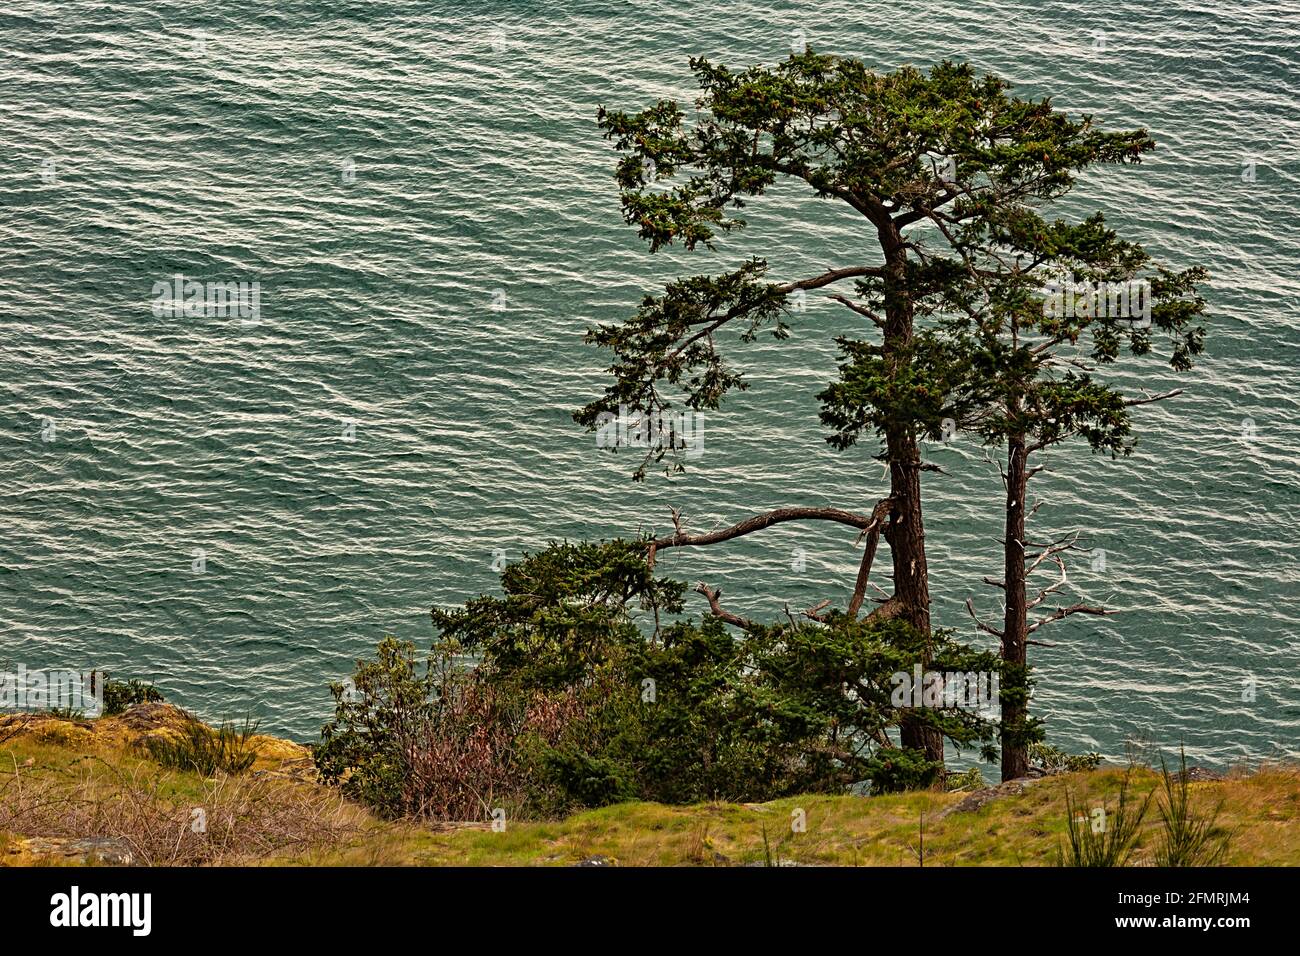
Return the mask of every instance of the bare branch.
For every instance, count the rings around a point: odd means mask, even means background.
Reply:
[[[1053,542],[1046,543],[1026,542],[1029,547],[1040,547],[1044,549],[1035,557],[1033,563],[1026,569],[1026,577],[1031,576],[1044,561],[1064,551],[1077,550],[1076,545],[1079,534],[1075,532]]]
[[[892,498],[885,498],[878,502],[873,511],[871,523],[865,532],[867,538],[862,559],[855,583],[853,594],[847,609],[847,614],[851,621],[856,619],[862,605],[871,569],[878,546],[881,529],[884,521],[890,511],[893,502]]]
[[[979,619],[974,609],[972,600],[967,598],[965,604],[967,611],[980,630],[1002,639],[1004,635],[1002,631],[992,627]]]
[[[879,315],[863,306],[853,302],[840,294],[833,294],[828,297],[839,302],[858,314],[863,315],[879,327],[883,328],[885,325],[885,320]]]
[[[683,530],[681,513],[679,509],[670,506],[675,533],[675,537],[680,537],[684,534]]]
[[[803,520],[823,520],[837,522],[866,531],[870,529],[873,517],[834,508],[804,507],[789,507],[776,509],[750,518],[728,528],[697,535],[687,535],[681,530],[680,515],[675,516],[676,531],[673,535],[658,538],[648,543],[658,550],[680,546],[702,546],[730,540],[786,521]]]
[[[827,271],[822,275],[771,287],[772,295],[786,295],[797,290],[806,290],[820,288],[848,278],[871,276],[883,277],[885,273],[884,267],[849,267]],[[677,346],[671,354],[671,358],[678,358],[695,342],[711,335],[728,322],[749,312],[760,303],[753,302],[742,306],[735,306],[721,315],[707,317],[704,321],[708,322],[706,327],[692,334]]]
[[[1129,399],[1124,402],[1124,406],[1135,406],[1148,404],[1168,399],[1183,394],[1183,389],[1176,389],[1169,392],[1154,396],[1144,393],[1145,397],[1141,399]]]
[[[1046,624],[1079,613],[1094,615],[1112,615],[1119,612],[1095,606],[1080,604],[1075,604],[1068,607],[1058,608],[1051,614],[1046,616],[1027,628],[1027,633],[1033,633]]]
[[[713,615],[727,623],[750,631],[756,627],[755,623],[724,610],[720,605],[721,589],[715,591],[703,582],[698,582],[695,588],[697,592],[703,594],[708,602]]]
[[[831,599],[827,599],[802,612],[805,617],[818,622],[825,623],[827,618],[819,612],[831,604]]]
[[[1026,611],[1031,610],[1044,602],[1049,595],[1058,591],[1068,583],[1065,563],[1054,553],[1050,559],[1060,568],[1060,579],[1052,585],[1039,591],[1038,595],[1026,603]]]
[[[808,279],[795,281],[777,287],[777,291],[784,294],[800,289],[806,290],[824,287],[847,278],[866,277],[884,277],[886,273],[885,267],[848,267],[829,270],[821,275]]]

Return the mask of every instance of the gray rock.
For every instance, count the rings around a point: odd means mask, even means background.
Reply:
[[[934,819],[942,819],[953,813],[975,812],[997,799],[1024,793],[1027,787],[1035,783],[1039,778],[1030,776],[1019,778],[1001,783],[995,786],[971,792],[958,802],[942,809]]]
[[[69,862],[77,864],[99,864],[117,866],[130,866],[134,864],[134,855],[128,843],[122,839],[111,837],[66,838],[59,837],[33,837],[22,841],[10,848],[10,853],[23,852],[42,857],[60,857]]]
[[[1175,774],[1175,779],[1181,782],[1185,779],[1191,782],[1212,782],[1226,780],[1226,775],[1220,772],[1201,767],[1192,766]]]

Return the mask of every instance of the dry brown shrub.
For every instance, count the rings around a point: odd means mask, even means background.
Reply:
[[[524,811],[530,784],[520,747],[526,739],[553,742],[582,709],[574,693],[551,696],[534,695],[526,706],[472,674],[440,675],[438,704],[434,713],[401,747],[406,771],[403,792],[405,816],[424,821],[483,821],[498,808],[507,809],[512,816]]]

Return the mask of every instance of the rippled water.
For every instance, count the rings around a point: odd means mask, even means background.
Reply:
[[[1039,481],[1041,534],[1078,529],[1107,556],[1105,571],[1079,568],[1074,587],[1126,613],[1060,622],[1036,657],[1051,739],[1120,757],[1135,736],[1212,763],[1300,754],[1300,423],[1297,202],[1300,173],[1300,7],[1293,3],[1011,3],[506,2],[22,3],[0,11],[0,323],[0,658],[34,667],[92,665],[152,679],[207,717],[251,711],[271,730],[309,739],[330,707],[325,686],[386,633],[427,642],[428,609],[495,586],[494,553],[515,557],[551,538],[607,536],[666,526],[672,504],[699,530],[787,502],[869,508],[886,484],[867,448],[838,454],[823,444],[814,396],[827,379],[844,311],[813,296],[790,341],[757,343],[743,357],[754,388],[706,420],[706,452],[685,476],[632,485],[630,457],[603,454],[567,417],[600,389],[602,359],[579,341],[586,324],[616,318],[670,275],[729,267],[750,253],[768,253],[782,279],[847,262],[870,242],[859,221],[787,188],[752,206],[751,228],[711,256],[649,255],[619,217],[610,150],[593,126],[598,104],[635,109],[660,96],[693,96],[686,60],[701,53],[737,65],[783,58],[799,30],[815,49],[860,57],[879,69],[959,57],[1114,127],[1148,126],[1161,146],[1147,164],[1088,176],[1067,211],[1097,208],[1168,261],[1211,268],[1209,356],[1180,381],[1154,363],[1127,366],[1130,384],[1188,388],[1179,400],[1139,410],[1140,450],[1119,463],[1071,447]],[[670,570],[724,586],[735,609],[767,616],[847,593],[858,557],[844,529],[785,526],[706,553],[671,555]],[[928,480],[928,537],[938,622],[971,631],[962,603],[995,604],[981,577],[999,570],[997,466],[962,440],[930,451],[949,474]],[[259,281],[261,322],[151,315],[152,284],[178,273],[205,280]]]

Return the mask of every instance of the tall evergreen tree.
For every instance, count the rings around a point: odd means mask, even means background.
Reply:
[[[765,331],[779,338],[790,334],[791,296],[821,289],[862,319],[863,335],[842,338],[839,376],[820,396],[832,446],[847,450],[865,432],[874,435],[889,472],[889,489],[867,510],[783,507],[712,535],[691,536],[678,529],[654,547],[714,543],[787,520],[831,520],[858,527],[866,534],[862,564],[844,599],[850,618],[860,612],[880,535],[892,553],[892,594],[870,613],[876,618],[901,619],[922,635],[931,634],[930,589],[922,505],[922,440],[940,437],[955,394],[974,405],[980,400],[970,390],[976,352],[943,325],[950,312],[972,296],[957,247],[936,221],[994,228],[1011,210],[1068,190],[1073,172],[1093,163],[1135,161],[1150,141],[1143,131],[1108,133],[1054,110],[1049,102],[1013,98],[1006,82],[947,61],[924,73],[912,68],[877,75],[859,61],[807,52],[773,66],[734,71],[698,58],[690,63],[701,90],[693,125],[675,101],[663,100],[638,113],[600,110],[600,127],[624,154],[617,170],[624,215],[655,252],[671,244],[712,249],[719,234],[745,226],[739,211],[781,179],[803,184],[811,198],[839,202],[862,218],[864,256],[809,277],[772,279],[767,258],[753,258],[727,273],[676,279],[624,321],[591,329],[588,340],[613,352],[609,387],[574,417],[590,427],[626,410],[655,419],[681,401],[690,409],[715,409],[728,391],[746,386],[742,373],[723,351],[726,338],[741,346]],[[943,738],[921,719],[902,720],[901,742],[940,762]],[[714,613],[725,613],[712,593]]]
[[[1131,408],[1180,394],[1127,393],[1097,375],[1126,351],[1140,358],[1164,346],[1172,369],[1186,372],[1203,349],[1204,329],[1198,321],[1206,305],[1196,290],[1206,273],[1199,266],[1176,273],[1156,264],[1140,245],[1119,238],[1099,212],[1079,222],[1047,221],[1028,204],[1005,207],[999,218],[963,223],[937,211],[931,221],[949,240],[965,273],[956,317],[947,330],[964,341],[978,373],[955,403],[965,423],[990,444],[1006,445],[1003,578],[985,580],[1004,593],[1004,611],[1000,627],[979,620],[969,599],[966,606],[982,629],[1000,638],[1004,667],[1001,695],[1002,779],[1023,777],[1028,769],[1027,746],[1042,735],[1038,721],[1029,715],[1028,648],[1040,628],[1075,614],[1107,615],[1109,609],[1083,601],[1060,602],[1068,577],[1063,555],[1076,547],[1077,535],[1036,542],[1027,532],[1029,482],[1044,466],[1031,464],[1034,455],[1079,437],[1094,451],[1126,456],[1133,448]],[[1059,571],[1059,578],[1044,587],[1031,586],[1030,577],[1038,569]]]

